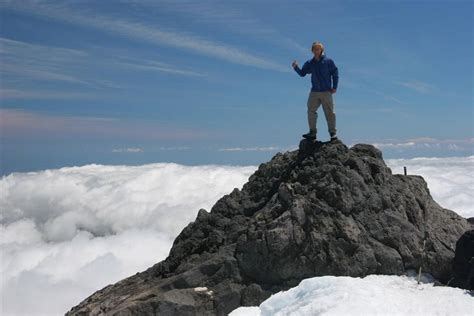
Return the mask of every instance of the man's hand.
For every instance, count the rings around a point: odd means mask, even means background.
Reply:
[[[298,65],[296,60],[294,60],[292,64],[293,69],[294,68],[299,66]]]
[[[330,89],[330,93],[332,94],[336,93],[336,89]]]

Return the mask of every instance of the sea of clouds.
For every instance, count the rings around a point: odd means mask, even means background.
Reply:
[[[116,166],[90,165],[24,173],[13,173],[1,178],[0,227],[1,311],[3,315],[61,315],[98,289],[151,266],[166,257],[174,239],[187,224],[194,220],[200,207],[209,210],[220,197],[243,185],[255,170],[256,166],[186,166],[169,163],[159,163],[140,166]],[[444,207],[451,209],[465,217],[474,217],[474,156],[455,158],[426,158],[387,160],[394,173],[403,173],[403,166],[407,166],[409,174],[418,174],[424,177],[435,200]]]
[[[245,183],[256,167],[208,166],[193,167],[167,163],[139,166],[113,166],[93,165],[25,173],[13,173],[1,179],[0,223],[1,277],[1,310],[4,315],[16,314],[35,315],[61,315],[96,290],[149,267],[167,256],[174,239],[187,224],[194,220],[200,207],[208,210],[220,197]]]

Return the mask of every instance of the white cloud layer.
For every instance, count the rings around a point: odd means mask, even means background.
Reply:
[[[1,312],[6,315],[60,315],[96,290],[149,267],[167,256],[174,239],[186,224],[194,220],[200,208],[209,209],[220,197],[245,183],[255,167],[206,166],[192,167],[172,164],[151,164],[137,167],[91,165],[26,173],[14,173],[1,179],[0,224],[1,274]]]
[[[209,209],[221,196],[244,184],[257,167],[205,166],[194,167],[163,163],[138,166],[113,166],[93,165],[25,173],[14,173],[1,178],[0,222],[1,278],[1,309],[3,315],[60,315],[96,290],[149,267],[166,257],[174,239],[184,226],[194,220],[199,208]],[[474,190],[473,179],[474,157],[459,158],[424,158],[386,161],[395,173],[403,173],[403,166],[407,166],[409,174],[420,174],[426,179],[433,196],[438,203],[466,217],[474,216]]]

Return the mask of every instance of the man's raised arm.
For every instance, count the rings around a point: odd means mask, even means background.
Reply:
[[[293,69],[302,77],[309,73],[309,65],[307,65],[307,63],[304,64],[302,69],[299,68],[297,63],[295,59],[292,64]]]

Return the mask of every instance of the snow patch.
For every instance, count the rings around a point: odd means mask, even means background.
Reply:
[[[294,316],[341,315],[471,315],[474,310],[474,297],[465,290],[441,286],[437,287],[431,282],[422,283],[418,284],[414,276],[402,276],[370,275],[364,278],[325,276],[312,278],[303,280],[298,286],[286,291],[274,294],[258,307],[242,307],[233,311],[229,316],[277,316],[290,315]]]

